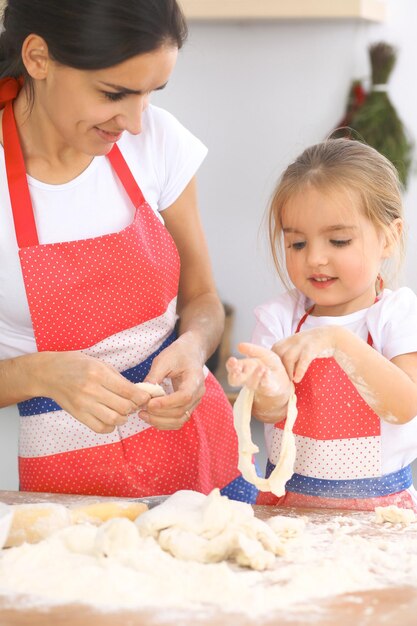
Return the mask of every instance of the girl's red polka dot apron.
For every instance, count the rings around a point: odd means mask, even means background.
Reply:
[[[413,484],[410,465],[393,473],[383,475],[381,465],[381,430],[380,419],[360,395],[348,376],[333,358],[317,358],[311,364],[301,382],[295,385],[298,414],[293,430],[296,441],[296,452],[295,472],[286,485],[286,494],[279,498],[270,493],[260,493],[257,500],[258,504],[270,504],[294,507],[322,507],[342,509],[372,510],[377,506],[396,505],[403,508],[416,508],[411,495],[405,490]],[[284,424],[285,420],[275,425],[270,434],[267,476],[273,471],[279,458]],[[311,310],[299,321],[297,333]],[[372,339],[369,333],[367,342],[372,346]]]
[[[23,160],[14,119],[12,101],[6,104],[3,119],[4,148],[9,189],[21,265],[38,351],[81,351],[113,365],[130,381],[138,382],[144,379],[155,356],[175,339],[176,303],[180,267],[179,256],[173,240],[144,198],[117,146],[107,155],[121,183],[121,194],[127,193],[136,210],[133,222],[120,232],[83,240],[51,244],[39,244]],[[161,431],[149,426],[135,414],[129,416],[128,422],[108,435],[96,434],[66,412],[50,398],[34,398],[19,404],[20,419],[19,460],[20,488],[26,491],[35,491],[139,497],[172,493],[179,489],[192,489],[207,493],[217,486],[232,498],[254,501],[257,491],[241,477],[237,469],[237,439],[234,431],[231,407],[215,378],[209,373],[206,379],[206,393],[187,424],[178,431]]]

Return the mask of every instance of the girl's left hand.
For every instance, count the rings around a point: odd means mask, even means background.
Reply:
[[[336,345],[336,332],[338,327],[330,326],[320,328],[316,328],[300,332],[293,335],[274,344],[272,349],[281,359],[284,365],[290,380],[296,383],[300,382],[305,374],[309,366],[314,359],[334,356]]]
[[[176,340],[156,357],[146,378],[146,382],[160,383],[166,378],[171,379],[175,391],[170,394],[149,400],[144,410],[139,411],[139,415],[144,421],[161,430],[178,430],[190,419],[192,411],[196,408],[205,392],[205,386],[201,352],[194,342],[185,333]]]

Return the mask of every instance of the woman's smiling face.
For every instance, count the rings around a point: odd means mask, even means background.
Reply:
[[[283,208],[282,218],[286,263],[288,274],[294,286],[315,303],[314,314],[334,316],[347,314],[370,306],[375,300],[375,283],[383,258],[389,256],[389,246],[385,236],[377,231],[372,222],[363,215],[358,194],[341,188],[330,190],[324,192],[310,185],[292,197]]]
[[[142,115],[148,104],[150,95],[154,91],[163,88],[168,81],[176,62],[178,51],[176,47],[167,45],[148,53],[135,56],[113,67],[97,70],[78,70],[49,60],[47,73],[44,81],[36,85],[35,106],[42,107],[47,116],[51,138],[82,153],[94,156],[108,153],[124,131],[134,134],[140,133],[142,126]]]

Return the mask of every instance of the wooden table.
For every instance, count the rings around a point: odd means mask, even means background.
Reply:
[[[8,600],[0,598],[0,626],[164,626],[168,624],[178,626],[197,626],[201,624],[205,626],[244,626],[312,626],[417,626],[417,580],[416,587],[404,587],[358,593],[351,593],[315,603],[313,611],[307,618],[293,610],[289,614],[277,613],[272,619],[251,620],[241,614],[237,615],[217,613],[209,617],[196,617],[195,613],[179,615],[177,610],[173,618],[165,617],[149,612],[130,611],[102,612],[85,606],[69,605],[47,608],[19,608],[13,608]],[[110,499],[104,498],[63,495],[35,494],[0,491],[0,501],[11,504],[50,501],[68,504]],[[256,514],[262,518],[282,512],[274,507],[255,507]]]

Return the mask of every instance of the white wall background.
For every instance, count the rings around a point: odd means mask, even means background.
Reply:
[[[323,139],[343,115],[350,79],[369,76],[368,43],[382,40],[398,46],[399,56],[390,84],[390,96],[413,136],[417,139],[417,82],[414,75],[417,58],[417,3],[413,0],[387,0],[388,18],[384,24],[372,24],[356,21],[282,21],[239,23],[191,23],[189,40],[182,52],[172,80],[165,91],[155,96],[154,102],[170,110],[209,147],[209,155],[199,174],[200,204],[217,284],[221,297],[235,308],[236,316],[233,339],[233,349],[238,341],[250,339],[253,323],[253,308],[281,289],[272,269],[263,232],[260,227],[269,196],[279,175],[288,162],[308,145]],[[17,413],[14,407],[0,411],[0,489],[17,489]],[[405,270],[405,282],[417,292],[417,178],[413,175],[405,200],[409,234],[408,253]]]

